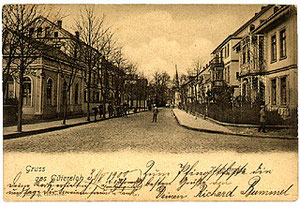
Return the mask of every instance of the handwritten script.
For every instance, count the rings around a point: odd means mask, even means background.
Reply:
[[[9,179],[8,184],[4,185],[4,191],[6,195],[22,199],[27,199],[38,200],[42,197],[56,197],[61,196],[63,198],[69,196],[75,197],[80,196],[88,200],[98,196],[119,196],[137,197],[143,194],[148,194],[149,199],[164,200],[188,200],[192,199],[205,200],[210,200],[223,199],[230,200],[237,197],[250,198],[269,196],[288,196],[295,185],[287,182],[285,186],[274,188],[267,188],[264,184],[264,179],[270,177],[274,171],[265,167],[263,163],[253,166],[249,169],[248,163],[244,164],[240,164],[233,162],[211,166],[210,168],[202,168],[199,161],[180,163],[169,171],[164,168],[159,168],[154,160],[150,160],[144,164],[142,168],[132,168],[121,171],[108,171],[103,168],[94,168],[85,174],[78,173],[72,174],[61,174],[49,172],[47,168],[43,166],[34,166],[28,165],[22,170],[18,172]],[[239,179],[243,179],[242,183]]]

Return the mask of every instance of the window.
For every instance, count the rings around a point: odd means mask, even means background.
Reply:
[[[31,80],[29,77],[25,77],[23,80],[23,102],[24,106],[31,106]]]
[[[88,92],[84,91],[84,101],[86,104],[87,100],[87,93]]]
[[[67,95],[68,91],[67,93],[67,86],[68,88],[67,83],[68,82],[64,81],[63,86],[63,103],[64,105],[65,101],[66,101],[68,105],[68,99]]]
[[[227,81],[229,84],[230,80],[230,66],[228,66],[227,69]]]
[[[96,73],[92,73],[92,81],[95,86],[96,80],[96,78],[94,77],[96,77],[95,74]]]
[[[45,37],[49,36],[50,31],[50,27],[46,27],[45,30]]]
[[[280,77],[280,87],[281,99],[281,103],[282,105],[286,105],[287,103],[287,86],[286,77],[282,77],[281,79]]]
[[[242,96],[245,97],[246,95],[246,91],[247,93],[246,89],[247,89],[245,82],[243,85],[242,83]]]
[[[58,32],[54,32],[54,37],[58,37]]]
[[[229,75],[230,74],[229,71],[230,67],[229,66],[225,68],[224,73],[224,81],[229,83],[230,78]]]
[[[42,35],[42,27],[39,27],[37,30],[37,35],[38,37]]]
[[[221,61],[223,59],[224,55],[224,49],[222,49],[220,53],[220,55]]]
[[[75,91],[74,98],[75,104],[78,104],[79,90],[79,86],[77,82],[75,86]]]
[[[100,102],[100,92],[97,92],[96,95],[96,101],[99,102]]]
[[[52,93],[53,83],[52,79],[48,79],[47,84],[46,95],[47,99],[47,103],[48,105],[52,105]]]
[[[242,59],[242,64],[245,64],[246,62],[246,48],[244,45],[243,50],[242,56],[243,54]]]
[[[11,75],[7,75],[6,78],[7,78],[5,95],[4,98],[13,98],[15,97],[14,92],[14,80],[12,76]]]
[[[286,56],[286,30],[284,29],[280,31],[280,58],[285,58]]]
[[[276,46],[277,48],[276,43],[276,35],[273,35],[271,38],[271,62],[276,62],[277,58],[277,50]]]
[[[230,50],[229,43],[227,46],[227,57],[229,57]]]
[[[247,62],[250,63],[250,50],[251,49],[247,48]]]
[[[257,77],[253,77],[252,80],[252,87],[256,92],[258,89],[258,78]]]
[[[92,102],[96,102],[95,95],[95,91],[92,92],[92,98],[91,96]]]
[[[276,79],[272,79],[274,80],[271,80],[271,103],[274,105],[276,105]]]
[[[222,69],[218,69],[217,71],[216,69],[216,79],[214,79],[218,81],[219,80],[223,80],[223,73]]]

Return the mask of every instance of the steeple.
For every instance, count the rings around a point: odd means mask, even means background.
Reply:
[[[176,72],[175,77],[176,87],[179,88],[179,80],[177,68],[177,64],[175,64]]]

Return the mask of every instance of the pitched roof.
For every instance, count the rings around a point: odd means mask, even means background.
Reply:
[[[266,6],[262,6],[262,9],[257,13],[250,19],[239,28],[232,34],[227,37],[224,41],[215,48],[211,54],[215,54],[217,51],[219,49],[224,45],[230,40],[233,39],[241,39],[241,37],[237,37],[238,35],[239,34],[251,24],[272,7],[274,5],[268,5]]]

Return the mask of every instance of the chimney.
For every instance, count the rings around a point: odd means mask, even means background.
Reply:
[[[79,31],[76,31],[75,34],[77,39],[79,39]]]
[[[61,28],[62,28],[62,20],[58,20],[57,23],[58,27]]]

